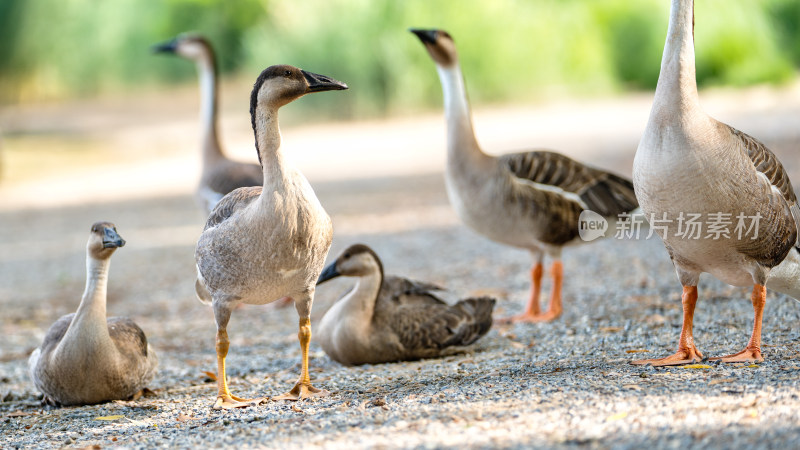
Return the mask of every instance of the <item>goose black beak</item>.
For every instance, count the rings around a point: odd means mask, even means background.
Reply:
[[[414,28],[408,30],[413,33],[425,44],[436,44],[436,40],[438,32],[438,30],[434,29],[412,29]]]
[[[113,228],[106,227],[103,231],[104,231],[103,240],[103,248],[114,248],[123,247],[126,242]]]
[[[172,40],[152,46],[151,49],[153,53],[175,53],[177,46],[177,39],[172,39]]]
[[[338,271],[336,267],[336,262],[333,262],[325,268],[318,278],[317,285],[321,284],[326,281],[337,277],[341,275]]]
[[[349,87],[344,83],[326,76],[301,70],[301,71],[309,86],[307,92],[311,93],[314,92],[319,92],[333,90],[345,90]]]

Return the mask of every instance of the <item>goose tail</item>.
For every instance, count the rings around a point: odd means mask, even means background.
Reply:
[[[454,309],[460,311],[463,316],[463,320],[459,332],[455,333],[446,345],[465,346],[472,344],[489,331],[493,322],[492,315],[496,300],[489,297],[475,297],[461,300],[453,306]]]

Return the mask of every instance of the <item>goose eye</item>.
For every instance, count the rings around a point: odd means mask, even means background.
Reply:
[[[344,256],[345,259],[349,259],[351,257],[350,253],[345,253]]]
[[[290,70],[286,70],[284,73],[284,77],[289,78],[292,76],[292,72]]]

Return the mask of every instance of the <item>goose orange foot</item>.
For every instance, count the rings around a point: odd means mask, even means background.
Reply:
[[[717,360],[725,363],[748,362],[763,362],[764,359],[759,348],[749,348],[749,347],[735,354],[719,357],[708,358],[711,360]]]
[[[284,394],[273,397],[272,399],[276,401],[286,400],[295,401],[310,398],[318,398],[328,396],[331,394],[329,391],[313,387],[310,383],[306,383],[298,382],[289,392]]]
[[[664,358],[636,360],[631,362],[632,365],[670,366],[697,363],[703,360],[703,355],[693,346],[689,348],[680,350],[674,354]]]
[[[222,395],[218,396],[212,409],[217,410],[223,410],[256,406],[266,401],[266,398],[247,399],[241,398],[231,395]]]

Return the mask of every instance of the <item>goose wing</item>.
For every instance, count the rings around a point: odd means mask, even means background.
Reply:
[[[725,125],[735,139],[742,147],[752,162],[756,170],[765,176],[773,190],[777,190],[789,209],[791,216],[790,221],[794,226],[794,234],[789,229],[787,232],[794,235],[794,245],[800,249],[800,206],[787,173],[780,161],[763,143],[749,135],[732,127]]]
[[[444,289],[434,284],[412,280],[405,278],[393,276],[385,276],[381,290],[381,295],[384,296],[388,295],[390,301],[397,305],[424,304],[446,305],[447,304],[433,294],[433,291],[443,291]]]
[[[397,277],[387,277],[382,288],[381,298],[376,306],[375,325],[388,327],[396,336],[406,351],[414,352],[437,351],[453,345],[468,345],[487,332],[491,324],[491,314],[494,304],[494,299],[484,298],[463,300],[451,306],[434,295],[430,290],[441,290],[438,286],[413,281]],[[394,287],[393,293],[385,294],[386,287]]]
[[[223,222],[233,215],[236,211],[247,206],[261,195],[262,190],[262,186],[252,186],[239,188],[234,190],[221,199],[214,208],[208,218],[205,226],[204,231],[214,227]]]
[[[465,346],[472,343],[488,331],[491,326],[491,314],[494,304],[494,299],[481,298],[463,300],[452,306],[445,304],[424,304],[402,305],[398,307],[390,324],[392,329],[405,349],[411,352],[439,351],[451,346]]]
[[[118,350],[123,354],[148,357],[148,342],[145,334],[137,324],[132,320],[126,317],[110,317],[107,321],[108,330],[111,338]]]
[[[44,361],[48,360],[47,355],[55,349],[62,340],[66,333],[76,313],[70,313],[59,318],[56,322],[51,325],[46,334],[40,347],[36,349],[29,359],[29,367],[33,370],[38,363],[38,361],[44,357]]]
[[[533,183],[534,187],[560,194],[577,202],[583,207],[604,216],[609,217],[634,210],[638,204],[631,181],[611,173],[584,165],[566,156],[551,151],[531,151],[504,155],[498,158],[515,177]]]

